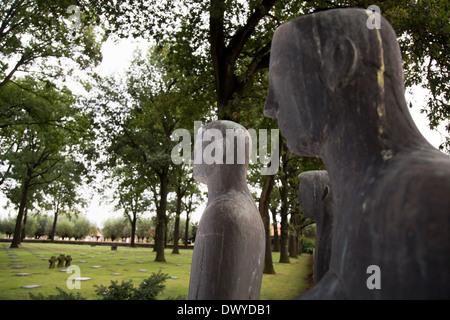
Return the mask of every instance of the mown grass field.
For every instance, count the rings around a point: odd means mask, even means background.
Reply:
[[[174,277],[166,280],[166,289],[159,299],[165,299],[183,296],[187,299],[192,254],[193,250],[180,250],[180,254],[172,254],[170,249],[166,249],[165,256],[167,261],[163,263],[154,261],[156,254],[151,248],[141,248],[119,247],[117,251],[111,251],[110,246],[98,246],[44,243],[22,243],[19,249],[9,249],[9,243],[1,243],[0,248],[0,300],[30,300],[29,292],[36,294],[41,293],[45,296],[58,293],[55,288],[59,287],[67,292],[71,292],[67,286],[67,280],[72,274],[60,271],[65,268],[50,269],[48,260],[52,255],[57,257],[61,254],[72,255],[72,264],[80,267],[81,277],[91,278],[91,280],[80,282],[81,289],[74,289],[87,299],[99,299],[95,292],[95,285],[109,286],[111,279],[119,282],[132,280],[135,287],[153,273],[160,271]],[[273,253],[276,275],[263,275],[261,295],[261,300],[284,300],[293,299],[312,286],[311,280],[312,268],[312,255],[304,254],[295,259],[291,258],[291,263],[287,264],[277,263],[279,259],[279,253]],[[43,287],[31,289],[24,289],[20,287],[34,284],[40,285]],[[26,276],[18,276],[17,273],[32,273]],[[122,275],[111,275],[118,272]],[[98,265],[101,268],[91,268]]]

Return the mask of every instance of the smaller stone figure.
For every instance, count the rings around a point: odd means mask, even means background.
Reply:
[[[264,264],[265,242],[264,226],[258,210],[247,185],[246,173],[249,162],[251,146],[251,139],[247,130],[239,124],[229,121],[210,122],[200,129],[195,144],[193,173],[196,180],[206,184],[208,188],[208,203],[200,220],[193,254],[188,299],[193,300],[222,300],[259,299]]]
[[[67,267],[71,265],[72,258],[71,255],[67,255],[65,258],[65,267]]]
[[[329,269],[332,243],[332,223],[333,219],[332,204],[332,198],[329,179],[327,171],[312,171],[304,172],[299,175],[300,184],[299,193],[299,202],[305,217],[314,219],[316,223],[316,236],[314,260],[314,282],[316,285]]]
[[[60,254],[60,256],[56,259],[58,260],[58,264],[57,267],[59,268],[64,266],[65,259],[65,255],[64,254]]]
[[[53,256],[47,261],[50,263],[49,268],[54,268],[57,266],[55,265],[57,260],[55,256]]]

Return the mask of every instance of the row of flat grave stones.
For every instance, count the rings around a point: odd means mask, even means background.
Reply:
[[[43,286],[33,284],[33,285],[23,286],[20,288],[29,289],[38,288]],[[91,278],[85,277],[77,277],[79,278],[75,278],[72,280],[79,281],[84,281],[91,280]],[[23,276],[32,275],[29,273],[20,273],[15,275],[19,276]],[[123,275],[123,273],[115,272],[110,274],[112,275],[117,276]],[[169,279],[179,279],[179,277],[174,276],[170,276]],[[140,269],[137,271],[142,272],[146,272],[149,270],[145,269]],[[103,267],[101,266],[92,266],[91,268],[97,269]],[[167,267],[161,266],[160,269],[167,269]],[[62,269],[61,272],[67,272],[67,269]],[[182,266],[182,264],[177,264],[174,266]],[[124,264],[120,264],[118,265],[122,265]],[[140,261],[136,262],[139,263]]]
[[[50,267],[60,259],[58,267],[62,267],[65,262],[67,268],[70,264],[71,258],[69,254],[67,257],[63,254],[60,254],[60,257],[57,259],[51,259],[57,257],[52,256],[52,258],[48,259],[43,255],[35,252],[31,249],[26,247],[22,247],[27,251],[44,261],[50,262]],[[26,289],[31,289],[43,287],[41,285],[35,284],[30,285],[21,286],[21,288]],[[21,277],[28,276],[32,275],[32,273],[25,272],[21,273],[16,273],[15,276],[19,276]],[[83,277],[79,277],[71,280],[80,281],[84,281],[91,280],[91,278]],[[26,268],[26,266],[13,266],[12,269],[21,269]],[[17,257],[16,253],[11,253],[9,257],[13,258]],[[39,251],[52,251],[50,250],[46,250],[42,248],[38,248]],[[20,262],[20,260],[10,260],[10,262]],[[67,272],[67,269],[62,269],[61,272]],[[10,251],[9,248],[4,245],[4,248]],[[48,260],[55,260],[51,261]]]
[[[31,289],[43,287],[40,285],[36,284],[32,284],[30,285],[21,286],[22,289]],[[26,272],[22,272],[20,273],[16,273],[15,276],[23,277],[26,276],[31,276],[32,274],[33,273]],[[27,267],[25,266],[16,266],[18,265],[14,266],[13,265],[12,269],[23,269]],[[10,260],[10,262],[22,262],[19,260]]]

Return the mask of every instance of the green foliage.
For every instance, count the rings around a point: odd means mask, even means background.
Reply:
[[[84,216],[80,216],[75,219],[73,226],[73,237],[76,239],[82,239],[88,235],[90,234],[91,224],[89,220],[85,217]]]
[[[316,236],[316,223],[308,225],[307,226],[303,228],[303,232],[306,237],[311,238],[312,238]]]
[[[124,235],[124,230],[126,230],[126,226],[128,225],[127,221],[122,217],[118,217],[120,218],[114,218],[106,220],[103,227],[102,232],[104,238],[111,238],[111,242],[118,238],[122,237],[123,233]],[[130,233],[124,236],[130,236]]]
[[[143,239],[147,239],[147,242],[154,235],[154,231],[155,227],[152,221],[152,219],[148,218],[144,218],[142,217],[137,221],[136,226],[136,236],[139,238]]]
[[[315,239],[311,239],[303,237],[302,238],[301,242],[302,244],[302,253],[304,253],[313,254],[313,251],[315,247]]]
[[[102,300],[128,300],[132,295],[134,291],[134,286],[133,288],[132,280],[128,281],[124,281],[120,284],[118,284],[118,281],[112,281],[111,279],[111,284],[107,287],[101,285],[99,286],[95,285],[96,289],[96,294],[100,296]]]
[[[58,221],[56,228],[56,235],[62,238],[69,238],[82,239],[87,236],[90,232],[91,224],[86,217],[82,216],[75,216],[70,218],[63,215]]]
[[[75,101],[74,96],[67,88],[57,89],[55,85],[48,81],[38,81],[30,77],[9,82],[0,88],[0,142],[0,164],[2,168],[0,175],[0,184],[4,193],[12,204],[18,207],[18,224],[21,224],[25,209],[33,208],[33,203],[39,203],[41,208],[54,209],[56,214],[62,208],[68,209],[78,203],[82,202],[76,191],[76,187],[81,184],[86,176],[86,168],[85,163],[79,160],[83,157],[83,149],[93,138],[90,132],[91,128],[82,119],[86,120],[88,116],[79,108],[74,105]],[[21,227],[17,224],[12,246],[17,247],[20,234],[17,234]]]
[[[14,229],[16,221],[17,220],[11,217],[6,217],[8,218],[0,219],[0,233],[4,233],[5,234],[9,237],[14,233]]]
[[[58,293],[54,295],[50,295],[46,296],[40,293],[38,294],[29,293],[30,299],[35,300],[86,300],[86,298],[83,298],[79,292],[78,291],[75,295],[73,292],[68,293],[58,287],[56,287],[56,289]]]
[[[407,3],[401,6],[398,5],[386,8],[383,13],[393,26],[397,33],[402,52],[406,86],[419,85],[428,90],[429,94],[427,105],[422,111],[426,113],[430,122],[430,129],[436,129],[441,123],[446,125],[447,134],[450,133],[450,26],[450,2],[446,0],[421,0]],[[447,140],[439,147],[450,152],[450,136],[446,135]]]
[[[0,20],[2,24],[0,31],[0,81],[0,88],[10,81],[17,70],[28,71],[33,68],[39,70],[38,76],[42,78],[50,78],[61,77],[71,73],[67,70],[62,71],[61,58],[69,58],[82,68],[98,64],[101,60],[101,50],[98,42],[100,37],[96,35],[100,30],[94,30],[95,22],[99,15],[96,9],[97,1],[77,1],[80,14],[80,22],[76,27],[68,23],[70,14],[66,12],[70,5],[74,5],[73,1],[65,0],[48,1],[44,0],[23,1],[5,0],[0,3]],[[60,63],[49,63],[49,58],[58,58]]]
[[[159,270],[158,273],[152,273],[152,275],[141,283],[138,288],[136,288],[130,298],[132,300],[156,300],[157,296],[164,291],[165,287],[165,282],[168,277],[168,274],[161,273]]]
[[[171,68],[186,76],[197,76],[192,81],[196,87],[208,87],[209,94],[204,103],[212,107],[220,119],[224,116],[244,122],[260,121],[262,108],[259,102],[252,107],[259,110],[256,117],[246,117],[242,113],[248,113],[247,102],[255,101],[260,91],[265,97],[267,90],[267,73],[270,50],[270,41],[276,28],[284,22],[305,14],[330,9],[351,7],[365,9],[374,4],[380,6],[381,12],[393,26],[397,34],[402,49],[406,86],[421,85],[427,89],[430,94],[427,107],[423,110],[428,116],[431,128],[435,128],[440,124],[446,124],[447,136],[450,132],[449,86],[450,42],[450,3],[446,0],[395,1],[391,0],[374,2],[365,0],[337,1],[316,0],[312,1],[294,1],[288,0],[266,1],[196,1],[124,0],[118,2],[128,4],[119,7],[108,31],[122,37],[130,35],[155,39],[166,54],[165,59],[170,62]],[[450,148],[450,136],[445,144],[441,148]]]
[[[119,285],[118,281],[110,281],[110,285],[108,287],[101,285],[95,285],[96,293],[100,298],[102,300],[156,300],[158,296],[163,292],[166,287],[164,283],[169,276],[158,271],[158,273],[154,273],[148,278],[142,281],[136,289],[133,285],[133,281],[122,281]],[[68,293],[56,286],[57,294],[45,296],[42,294],[36,294],[29,293],[30,298],[33,300],[86,300],[78,291],[77,295],[72,292]],[[179,297],[175,299],[180,299],[183,297]]]
[[[158,273],[154,273],[148,278],[142,281],[138,288],[134,288],[132,281],[122,281],[121,285],[116,281],[111,281],[111,284],[107,287],[101,285],[96,287],[96,293],[101,296],[102,300],[156,300],[157,296],[164,291],[165,287],[166,287],[164,283],[169,276],[158,271]]]

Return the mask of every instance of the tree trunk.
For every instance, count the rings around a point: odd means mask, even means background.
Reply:
[[[253,12],[248,18],[246,24],[237,30],[231,39],[225,39],[225,29],[224,16],[226,4],[224,0],[211,0],[209,27],[210,54],[214,71],[216,90],[217,112],[219,120],[232,120],[238,123],[240,114],[238,104],[229,103],[235,98],[238,100],[250,79],[255,75],[257,71],[268,66],[269,61],[268,56],[270,45],[264,46],[253,58],[253,63],[249,65],[245,74],[244,79],[240,79],[236,74],[236,62],[241,55],[245,45],[259,23],[275,4],[277,0],[264,0]]]
[[[23,217],[27,203],[28,193],[31,181],[31,177],[30,179],[31,173],[29,173],[27,178],[24,182],[22,189],[22,193],[21,200],[17,217],[13,239],[11,243],[10,248],[18,248],[21,238],[22,223]]]
[[[159,206],[157,209],[157,223],[155,231],[155,246],[156,256],[155,261],[161,262],[165,262],[165,256],[164,252],[165,246],[166,220],[166,214],[168,186],[168,169],[164,169],[159,175],[160,181],[160,200]]]
[[[181,210],[182,198],[183,194],[181,192],[181,185],[179,185],[177,189],[177,196],[176,213],[174,230],[173,241],[173,249],[172,254],[179,254],[179,249],[178,242],[180,235],[179,237],[180,218]]]
[[[131,221],[131,236],[130,247],[135,247],[136,228],[137,218],[137,212],[133,212],[133,217]]]
[[[59,212],[59,204],[57,204],[56,209],[54,213],[55,213],[52,229],[51,233],[50,233],[49,237],[52,242],[54,241],[54,238],[56,233],[56,229],[57,223]]]
[[[22,228],[21,235],[21,241],[23,241],[25,239],[26,235],[26,229],[27,217],[28,209],[26,206],[25,209],[24,215]]]
[[[299,227],[298,223],[297,214],[291,213],[290,229],[289,236],[289,257],[292,258],[298,258],[298,231]]]
[[[188,248],[189,231],[189,213],[187,210],[186,215],[185,231],[185,235],[184,244],[185,248]]]
[[[275,208],[271,210],[273,223],[274,236],[273,241],[273,252],[278,252],[280,251],[280,247],[278,231],[278,226],[276,218],[277,212],[276,213],[276,208]]]
[[[279,189],[281,201],[281,205],[280,214],[281,218],[280,225],[280,256],[279,263],[290,263],[288,246],[289,244],[289,233],[288,212],[289,208],[288,203],[288,180],[287,173],[288,153],[286,145],[283,139],[280,144],[281,162],[281,166],[280,179],[281,185]]]
[[[270,198],[274,183],[274,175],[267,175],[265,178],[263,187],[260,198],[259,205],[259,211],[264,224],[265,232],[266,247],[265,254],[264,268],[263,273],[266,274],[275,274],[275,271],[273,265],[271,245],[270,230],[270,218],[268,213],[269,209]]]
[[[282,213],[281,218],[280,250],[280,258],[279,262],[282,263],[290,263],[289,256],[289,252],[288,248],[289,242],[289,231],[288,214],[286,213]]]

